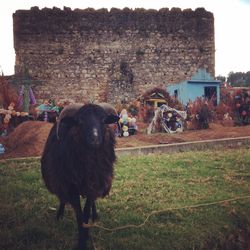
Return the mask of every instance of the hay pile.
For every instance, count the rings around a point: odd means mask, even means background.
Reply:
[[[20,124],[8,137],[4,138],[4,137],[0,138],[0,143],[2,143],[6,150],[6,154],[0,156],[2,158],[9,158],[35,156],[40,156],[43,150],[43,148],[48,136],[48,134],[52,126],[51,123],[36,121],[28,121]]]

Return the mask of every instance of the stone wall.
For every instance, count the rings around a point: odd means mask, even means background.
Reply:
[[[215,58],[214,35],[214,21],[213,14],[200,8],[193,11],[189,9],[183,11],[179,8],[155,10],[134,9],[113,9],[109,11],[105,9],[98,10],[88,9],[82,10],[65,8],[61,10],[56,8],[39,10],[36,6],[28,10],[18,10],[13,14],[14,28],[14,44],[16,55],[16,73],[20,73],[24,65],[28,66],[31,75],[35,82],[34,91],[39,100],[50,98],[57,100],[67,99],[76,102],[81,102],[87,100],[93,101],[124,102],[132,100],[150,88],[178,82],[189,78],[201,67],[206,69],[214,77]]]

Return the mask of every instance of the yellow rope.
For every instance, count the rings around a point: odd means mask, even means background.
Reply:
[[[123,226],[112,228],[106,228],[106,227],[95,224],[89,224],[88,227],[92,227],[101,229],[103,230],[112,232],[113,231],[123,230],[129,228],[139,228],[143,227],[152,215],[158,214],[169,211],[186,209],[190,209],[195,208],[208,206],[220,204],[228,202],[230,202],[244,199],[248,199],[250,198],[250,194],[246,196],[236,197],[234,198],[218,201],[207,203],[203,203],[195,205],[185,206],[181,207],[169,208],[161,210],[156,211],[152,211],[146,218],[142,224],[136,225],[131,224]],[[85,226],[86,228],[86,225]]]

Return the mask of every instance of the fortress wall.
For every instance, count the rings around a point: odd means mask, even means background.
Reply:
[[[194,11],[189,9],[183,11],[178,8],[155,10],[134,9],[113,9],[109,11],[105,9],[98,10],[88,9],[82,10],[65,8],[61,10],[56,8],[39,10],[36,6],[28,10],[18,10],[13,14],[14,28],[14,43],[16,55],[16,74],[23,70],[23,65],[27,65],[30,73],[36,83],[34,87],[36,96],[41,100],[51,98],[56,100],[67,99],[79,102],[86,100],[107,101],[112,103],[128,101],[132,100],[148,89],[157,86],[174,83],[190,78],[200,67],[204,68],[214,76],[215,60],[214,31],[214,21],[213,14],[201,8]]]

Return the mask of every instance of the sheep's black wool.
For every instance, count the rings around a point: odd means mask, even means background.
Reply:
[[[100,106],[92,104],[87,104],[79,109],[73,116],[65,116],[59,120],[60,124],[55,124],[51,130],[46,143],[41,161],[41,168],[43,179],[48,190],[59,198],[60,204],[57,213],[57,219],[62,218],[65,204],[70,203],[75,211],[78,225],[79,237],[78,249],[87,249],[88,229],[82,225],[87,224],[92,211],[92,220],[95,220],[97,216],[95,205],[95,199],[106,196],[109,192],[111,187],[113,176],[113,165],[116,158],[114,149],[115,143],[115,137],[113,132],[107,124],[114,123],[120,118],[112,114],[108,114]],[[80,202],[80,196],[87,198],[83,211]],[[56,136],[58,131],[60,137]]]

